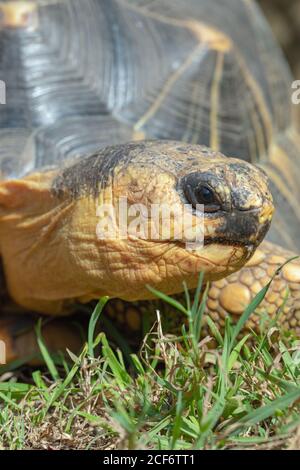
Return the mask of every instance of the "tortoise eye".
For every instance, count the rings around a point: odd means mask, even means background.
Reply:
[[[202,183],[194,188],[188,184],[185,189],[185,195],[190,204],[196,209],[197,204],[204,206],[204,212],[211,213],[218,211],[221,208],[220,203],[213,189],[206,184]]]
[[[210,205],[216,203],[214,193],[211,189],[206,186],[201,186],[195,191],[195,195],[199,204]]]

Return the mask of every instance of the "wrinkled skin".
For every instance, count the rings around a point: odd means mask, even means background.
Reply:
[[[106,295],[132,301],[152,298],[146,284],[148,284],[170,295],[181,291],[184,279],[190,289],[196,287],[199,271],[205,272],[205,280],[220,279],[240,269],[250,258],[268,230],[273,212],[273,204],[266,177],[262,171],[245,162],[224,157],[203,147],[174,142],[149,141],[122,145],[106,149],[95,156],[87,157],[60,172],[54,171],[31,174],[22,179],[2,182],[0,188],[0,247],[9,293],[18,304],[34,311],[54,314],[65,313],[74,300],[85,302]],[[175,229],[183,222],[180,214],[173,217],[169,238],[154,239],[136,234],[123,239],[99,239],[97,232],[99,221],[99,207],[109,203],[117,210],[119,198],[126,197],[129,207],[137,203],[149,208],[152,203],[183,206],[198,198],[204,184],[211,200],[200,212],[190,207],[191,221],[187,232],[179,241],[175,236]],[[199,219],[204,220],[204,245],[192,251],[188,249],[186,243],[191,241],[191,230]],[[120,229],[117,220],[116,226],[118,234]]]

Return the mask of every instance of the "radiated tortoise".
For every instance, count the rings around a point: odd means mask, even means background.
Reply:
[[[7,343],[8,361],[29,354],[36,347],[30,326],[36,322],[34,313],[60,317],[72,313],[76,305],[108,294],[112,299],[106,312],[116,320],[137,332],[141,323],[139,303],[152,297],[147,284],[168,294],[180,294],[184,280],[191,290],[196,286],[199,272],[205,272],[205,281],[211,281],[207,305],[209,314],[222,325],[228,313],[237,318],[256,293],[264,286],[278,267],[300,250],[299,136],[294,123],[290,94],[292,79],[286,63],[259,8],[252,0],[51,0],[13,1],[0,1],[0,78],[6,85],[6,104],[0,106],[0,248],[5,282],[14,306],[3,304],[0,319],[0,336]],[[130,207],[141,203],[147,208],[154,204],[190,204],[192,225],[199,219],[204,220],[204,245],[194,250],[187,249],[188,236],[179,240],[173,235],[179,220],[174,219],[169,238],[158,240],[131,234],[124,238],[101,239],[95,234],[101,208],[106,204],[116,207],[120,198],[126,198]],[[282,315],[282,323],[289,328],[300,328],[300,264],[293,260],[275,279],[260,310],[247,326],[255,326],[263,309],[273,316],[282,303],[288,286],[291,292]],[[76,347],[77,336],[68,317],[47,322],[43,332],[51,348]],[[269,228],[275,205],[276,212],[266,240],[258,248]]]

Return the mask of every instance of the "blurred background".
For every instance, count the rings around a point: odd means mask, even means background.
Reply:
[[[295,77],[296,79],[300,79],[300,0],[258,0],[266,15],[272,27],[274,32],[282,46],[289,61]]]
[[[261,6],[270,23],[275,35],[279,41],[290,64],[295,79],[300,80],[300,0],[258,0],[258,2]],[[300,106],[294,106],[295,113],[298,119],[298,127],[300,132]]]

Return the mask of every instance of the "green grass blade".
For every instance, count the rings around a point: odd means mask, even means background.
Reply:
[[[206,320],[207,324],[212,335],[217,341],[220,346],[223,346],[224,342],[223,338],[220,332],[215,324],[211,318],[207,315]]]
[[[191,312],[193,320],[195,319],[199,306],[200,300],[199,302],[201,292],[202,290],[204,277],[204,273],[202,271],[199,275],[198,283],[197,286],[194,297],[194,301],[192,307]]]
[[[110,319],[104,316],[102,319],[103,324],[105,328],[106,329],[104,330],[109,332],[109,337],[114,340],[116,344],[121,350],[129,364],[133,365],[131,357],[132,353],[132,350],[128,343],[128,342],[121,334]]]
[[[269,282],[267,284],[254,298],[251,303],[247,306],[244,312],[240,318],[234,329],[233,334],[231,341],[230,348],[232,350],[235,341],[247,321],[252,313],[254,313],[257,308],[261,303],[265,297],[268,291],[273,280],[287,264],[296,259],[298,259],[298,256],[292,258],[288,260],[279,268],[276,271]]]
[[[261,303],[265,297],[268,291],[272,281],[270,281],[254,298],[251,303],[247,306],[244,312],[241,316],[235,327],[234,327],[230,345],[230,352],[234,346],[234,343],[238,336],[241,331],[252,313],[254,313],[257,308]]]
[[[60,377],[58,371],[52,358],[44,342],[41,331],[42,319],[40,318],[37,323],[36,327],[35,328],[37,338],[37,342],[43,358],[52,377],[54,381],[59,381]]]
[[[293,392],[288,393],[281,397],[272,401],[272,402],[249,413],[241,419],[240,418],[240,423],[244,424],[247,426],[251,426],[256,424],[274,415],[277,410],[284,410],[294,404],[300,397],[300,388],[297,389],[292,391]]]
[[[148,285],[147,284],[147,289],[155,296],[161,300],[165,302],[176,309],[177,310],[186,315],[188,314],[188,313],[185,307],[179,302],[171,297],[170,297],[155,289]]]
[[[96,326],[104,307],[109,299],[110,298],[106,296],[106,297],[101,298],[98,303],[91,316],[88,329],[88,352],[89,356],[93,358],[94,356],[94,338]]]

